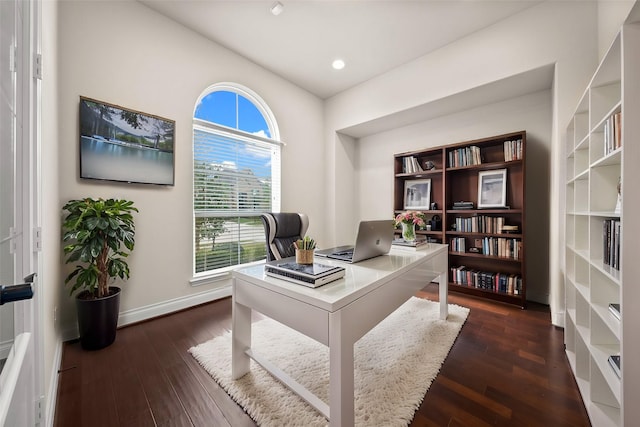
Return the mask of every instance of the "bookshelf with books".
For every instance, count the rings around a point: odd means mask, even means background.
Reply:
[[[634,307],[640,302],[640,288],[637,283],[640,276],[640,267],[632,257],[637,252],[635,236],[640,235],[640,222],[634,219],[640,208],[640,198],[635,191],[624,192],[625,182],[632,186],[638,179],[638,160],[640,156],[640,122],[626,119],[640,114],[640,85],[635,76],[640,75],[640,24],[625,24],[602,60],[584,93],[566,129],[566,152],[564,282],[565,286],[565,341],[566,353],[592,424],[600,426],[636,425],[640,409],[633,399],[640,388],[640,341],[636,330],[640,320],[640,311]]]
[[[413,180],[427,178],[431,180],[431,201],[436,202],[437,210],[423,210],[427,221],[435,214],[441,219],[441,227],[429,230],[417,230],[418,234],[439,242],[449,244],[450,290],[526,307],[524,211],[525,213],[525,179],[526,131],[521,131],[501,135],[395,155],[395,176],[394,215],[405,210],[422,210],[407,208],[405,201],[405,192]],[[420,164],[430,160],[434,166],[432,170],[406,173],[404,167],[409,157],[415,158]],[[465,280],[456,280],[460,277],[460,269],[465,270]]]
[[[442,147],[433,149],[396,154],[394,158],[394,215],[407,210],[414,210],[423,212],[430,229],[423,228],[416,230],[418,239],[425,239],[431,242],[439,243],[443,242],[442,232],[434,221],[432,226],[431,218],[441,218],[443,214],[442,206],[444,205],[444,177],[443,173],[445,164]],[[429,199],[428,206],[420,206],[416,208],[409,208],[405,195],[406,191],[413,183],[429,181]],[[396,233],[400,233],[399,227]]]
[[[449,162],[445,172],[447,208],[445,219],[445,238],[453,247],[450,253],[449,264],[452,271],[450,285],[452,290],[518,305],[524,308],[526,304],[525,247],[525,178],[526,132],[522,131],[503,135],[450,145],[445,148],[447,155],[472,147],[479,152],[481,161],[470,164]],[[456,271],[462,267],[473,280],[456,281]],[[493,181],[483,180],[487,175],[496,177]],[[492,200],[486,203],[485,197]]]

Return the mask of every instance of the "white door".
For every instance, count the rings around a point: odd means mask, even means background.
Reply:
[[[36,412],[34,362],[35,344],[33,328],[36,324],[33,298],[11,302],[6,300],[29,298],[28,291],[36,288],[36,282],[30,287],[11,287],[22,283],[25,276],[36,273],[38,237],[36,206],[37,197],[35,150],[36,145],[35,136],[37,80],[33,78],[32,54],[35,50],[34,35],[38,25],[33,25],[35,7],[33,2],[20,0],[0,0],[0,286],[0,339],[0,426],[33,426],[40,422]]]

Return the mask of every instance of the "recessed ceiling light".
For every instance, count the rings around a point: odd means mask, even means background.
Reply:
[[[274,16],[277,16],[283,12],[284,6],[281,2],[277,1],[271,6],[270,10],[271,12]]]
[[[345,62],[341,59],[337,59],[333,61],[332,66],[334,69],[339,70],[343,69],[345,66]]]

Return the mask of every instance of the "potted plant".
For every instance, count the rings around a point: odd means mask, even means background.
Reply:
[[[65,285],[71,283],[70,295],[76,292],[76,304],[81,346],[86,349],[99,349],[110,345],[115,339],[119,311],[120,293],[121,289],[108,284],[118,278],[124,280],[128,279],[130,274],[129,267],[125,259],[134,248],[135,227],[132,212],[138,212],[131,201],[114,199],[99,199],[86,198],[68,201],[62,209],[68,213],[63,222],[63,235],[65,262],[76,267],[66,278]]]
[[[296,263],[301,264],[313,264],[313,258],[314,252],[316,245],[315,240],[308,236],[304,236],[304,238],[294,241],[293,245],[295,249]]]

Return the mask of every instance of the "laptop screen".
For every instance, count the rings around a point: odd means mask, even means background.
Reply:
[[[316,251],[317,255],[352,262],[356,262],[386,254],[390,250],[393,239],[394,231],[393,220],[374,220],[370,221],[361,221],[359,225],[355,244],[353,248],[352,256],[347,256],[342,253],[351,248],[346,246],[319,251]]]

